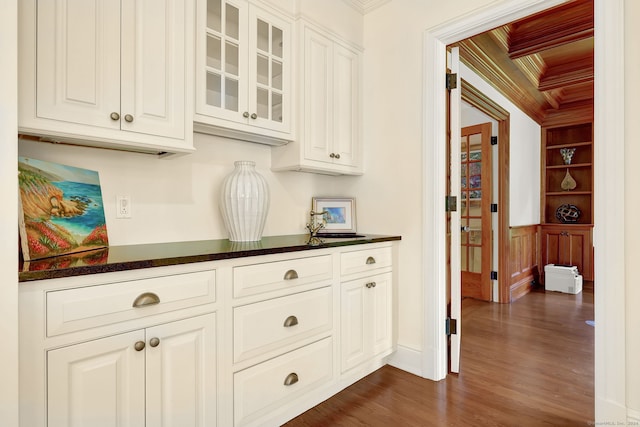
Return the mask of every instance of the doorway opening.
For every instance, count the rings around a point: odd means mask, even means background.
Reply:
[[[594,241],[598,249],[594,261],[596,282],[608,282],[607,292],[595,292],[595,364],[596,420],[625,418],[626,375],[626,315],[620,308],[625,306],[624,186],[618,184],[624,182],[625,112],[624,98],[619,96],[624,79],[624,0],[594,0],[595,30],[595,66],[596,72],[594,118],[594,158],[598,165],[594,173],[594,222],[599,225],[594,229]],[[424,186],[425,213],[424,218],[424,287],[425,319],[422,371],[424,377],[439,381],[447,376],[447,362],[445,325],[446,313],[446,216],[441,202],[445,195],[446,109],[442,73],[446,68],[446,46],[456,42],[557,5],[564,1],[523,0],[490,5],[442,25],[425,31],[423,58],[425,74],[424,97],[424,170],[428,172],[430,186]],[[607,144],[597,144],[606,140]]]

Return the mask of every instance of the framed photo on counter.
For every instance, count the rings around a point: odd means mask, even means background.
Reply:
[[[355,198],[332,198],[314,197],[312,200],[312,210],[317,213],[324,212],[324,215],[320,216],[325,222],[325,227],[317,232],[320,236],[321,234],[344,233],[356,233],[356,219]]]

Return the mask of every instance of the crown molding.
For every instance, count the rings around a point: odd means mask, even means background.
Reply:
[[[359,12],[364,15],[381,6],[386,3],[390,2],[392,0],[342,0],[351,6]]]

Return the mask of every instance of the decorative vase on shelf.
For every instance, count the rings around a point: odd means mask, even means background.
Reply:
[[[226,228],[229,234],[229,240],[233,242],[248,242],[261,240],[262,234],[264,228],[269,207],[270,197],[268,185],[264,177],[255,171],[255,161],[235,161],[235,170],[224,179],[221,191],[220,208]]]
[[[568,168],[567,168],[565,176],[561,183],[561,188],[566,191],[570,191],[576,188],[577,184],[575,180],[571,175]]]
[[[576,148],[560,148],[560,153],[562,157],[565,164],[567,165],[571,164],[572,158],[576,150]]]

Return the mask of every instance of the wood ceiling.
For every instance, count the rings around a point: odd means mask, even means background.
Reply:
[[[550,126],[593,118],[593,106],[594,62],[593,58],[594,34],[593,0],[575,0],[570,2],[462,41],[454,45],[460,47],[461,61],[481,76],[540,125]]]

